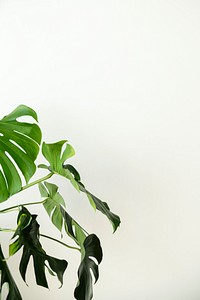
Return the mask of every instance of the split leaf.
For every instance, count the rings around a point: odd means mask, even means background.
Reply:
[[[62,286],[63,282],[63,275],[66,269],[68,264],[65,260],[61,260],[51,256],[47,255],[42,246],[39,240],[39,225],[36,219],[37,215],[31,215],[25,207],[22,207],[19,213],[18,218],[18,226],[14,235],[13,238],[18,236],[18,239],[14,241],[14,243],[10,245],[10,255],[14,254],[23,246],[23,250],[19,268],[22,278],[26,283],[26,273],[29,261],[31,256],[33,257],[33,262],[35,275],[36,279],[36,283],[41,286],[48,288],[48,285],[45,272],[46,262],[47,261],[49,265],[48,269],[50,269],[52,273],[56,273],[58,279]]]
[[[38,154],[39,150],[39,145],[41,141],[41,131],[38,125],[30,123],[17,121],[17,119],[24,116],[29,116],[37,121],[37,116],[36,112],[32,109],[24,105],[20,105],[13,111],[2,119],[0,121],[0,202],[7,200],[10,196],[20,191],[22,186],[22,179],[19,170],[20,170],[27,184],[36,171],[36,167],[34,162]]]
[[[100,264],[102,260],[102,250],[99,239],[98,238],[95,234],[90,234],[92,235],[87,236],[83,244],[82,259],[81,263],[78,270],[78,276],[79,280],[76,288],[74,292],[74,295],[77,300],[91,300],[93,297],[93,275],[95,280],[94,284],[98,280],[99,276],[98,264]]]
[[[3,285],[6,283],[8,283],[8,287],[9,289],[8,294],[6,298],[6,300],[11,300],[15,299],[16,300],[22,300],[22,298],[19,291],[17,286],[13,278],[6,262],[2,251],[1,246],[0,247],[0,270],[1,274],[0,291],[0,296],[1,294]]]
[[[60,205],[64,206],[65,208],[65,204],[64,200],[58,191],[58,187],[54,184],[48,183],[49,182],[44,182],[44,184],[40,183],[39,185],[39,189],[42,197],[46,197],[46,199],[44,201],[43,205],[48,214],[51,218],[53,224],[57,227],[59,231],[61,231],[63,226],[63,217],[60,210]]]

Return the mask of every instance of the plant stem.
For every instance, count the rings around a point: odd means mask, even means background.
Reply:
[[[43,204],[45,200],[42,201],[36,202],[34,202],[28,203],[16,205],[8,208],[6,208],[2,210],[0,210],[0,213],[5,213],[12,210],[16,210],[15,209],[20,207],[21,206],[27,206],[37,204]]]
[[[26,189],[39,183],[50,178],[55,173],[52,172],[47,175],[37,180],[22,187],[20,191],[22,191]]]
[[[0,228],[0,231],[5,232],[15,232],[15,230],[13,229],[4,228]]]
[[[37,180],[22,187],[20,191],[18,192],[20,192],[39,183],[44,181],[45,180],[49,179],[54,173],[52,172],[47,175]],[[34,202],[22,204],[14,206],[1,210],[0,209],[0,213],[3,213],[9,211],[14,210],[20,206],[22,205],[25,206],[37,204],[41,204],[45,201],[44,200],[39,202]]]
[[[76,250],[80,252],[80,249],[76,247],[71,246],[60,241],[52,237],[42,234],[39,235],[45,238],[48,238],[49,239],[57,242],[68,248]]]

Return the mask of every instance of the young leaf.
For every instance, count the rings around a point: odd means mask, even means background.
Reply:
[[[83,255],[82,256],[82,260],[78,270],[78,276],[79,280],[76,288],[74,292],[74,295],[77,300],[91,300],[93,296],[93,280],[91,272],[91,270],[93,274],[95,279],[95,284],[99,277],[98,263],[99,264],[101,263],[103,254],[102,255],[102,250],[99,239],[98,238],[95,234],[90,234],[92,235],[87,236],[85,240],[84,239],[83,247],[84,251],[82,251]],[[94,261],[96,260],[97,262]]]
[[[63,140],[52,144],[48,144],[44,142],[43,141],[42,148],[42,152],[47,161],[51,164],[50,165],[49,169],[53,172],[63,176],[70,180],[73,186],[79,191],[79,189],[78,185],[76,181],[69,170],[66,170],[63,168],[64,162],[75,154],[75,152],[73,148],[70,144],[67,143],[67,140]],[[44,165],[41,166],[44,167]]]
[[[7,264],[6,262],[0,244],[0,271],[1,275],[0,288],[0,296],[1,294],[3,285],[5,284],[3,283],[8,283],[9,289],[8,296],[7,294],[6,300],[22,300],[22,298],[19,291],[17,286],[11,274]]]
[[[63,226],[63,218],[60,209],[60,205],[64,206],[65,208],[65,203],[62,197],[58,192],[58,188],[55,184],[47,183],[49,182],[44,182],[44,184],[40,183],[39,185],[39,189],[42,197],[46,197],[45,201],[43,204],[44,207],[47,212],[51,218],[53,224],[57,227],[59,231],[61,231]]]
[[[24,177],[27,183],[34,174],[36,169],[35,163],[34,162],[38,154],[39,150],[39,145],[41,141],[41,131],[38,125],[30,123],[24,122],[20,122],[16,119],[23,116],[29,116],[37,121],[37,116],[34,110],[24,105],[20,105],[11,113],[0,120],[0,202],[7,200],[10,196],[20,191],[22,184],[21,177],[15,165],[12,160],[14,161],[20,170]],[[12,159],[11,161],[10,156]]]
[[[48,285],[45,273],[46,261],[48,261],[49,266],[52,272],[52,273],[56,273],[58,279],[63,285],[63,275],[66,269],[68,264],[65,260],[61,260],[51,256],[47,255],[43,249],[41,244],[39,240],[39,225],[36,219],[37,215],[31,215],[25,207],[22,207],[18,217],[18,226],[16,231],[14,237],[18,236],[17,243],[18,243],[17,252],[23,246],[23,251],[19,267],[22,278],[26,283],[26,273],[29,261],[31,256],[33,257],[34,270],[36,279],[36,283],[44,287],[48,287]],[[20,221],[23,215],[23,222]],[[28,219],[25,223],[25,216]],[[13,252],[16,253],[16,251]]]

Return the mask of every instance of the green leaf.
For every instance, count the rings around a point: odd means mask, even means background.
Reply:
[[[65,208],[65,204],[64,200],[58,191],[58,187],[54,184],[48,183],[49,182],[44,182],[44,184],[40,183],[39,185],[39,189],[42,197],[46,197],[45,201],[43,204],[44,207],[47,212],[51,218],[53,224],[57,227],[59,231],[61,231],[63,226],[63,217],[60,210],[60,205],[64,206]]]
[[[107,203],[102,201],[87,190],[80,180],[81,180],[80,176],[78,172],[73,166],[66,164],[67,165],[63,165],[63,167],[64,169],[69,171],[74,178],[74,179],[77,183],[80,191],[85,193],[87,196],[89,200],[92,207],[93,207],[95,211],[96,209],[103,213],[103,214],[107,216],[113,227],[114,233],[116,230],[121,222],[119,216],[111,212],[109,207]]]
[[[114,233],[118,227],[119,226],[121,221],[120,220],[119,216],[111,212],[109,207],[107,203],[102,201],[87,190],[86,189],[84,185],[82,184],[80,180],[81,180],[80,176],[78,172],[73,166],[66,164],[67,165],[63,165],[63,168],[71,173],[78,185],[80,191],[85,193],[87,196],[89,200],[92,207],[93,207],[95,211],[96,209],[100,211],[105,215],[107,216],[107,217],[110,221],[113,227]]]
[[[62,206],[60,206],[60,210],[62,215],[65,222],[65,229],[67,234],[68,234],[81,248],[86,237],[86,231],[70,216]]]
[[[94,234],[88,235],[87,237],[85,230],[65,211],[63,207],[60,207],[63,216],[65,220],[65,228],[67,233],[81,248],[81,257],[82,255],[81,263],[78,270],[78,278],[79,278],[77,286],[75,290],[74,295],[77,300],[91,300],[93,295],[93,282],[91,272],[92,271],[96,282],[98,280],[99,274],[98,268],[98,264],[100,264],[102,260],[102,249],[98,237]],[[96,263],[94,259],[96,259]]]
[[[18,226],[14,235],[14,237],[18,236],[18,239],[13,243],[18,243],[17,247],[17,251],[23,246],[23,251],[19,267],[22,278],[26,283],[26,273],[29,261],[31,256],[33,257],[33,262],[35,275],[37,284],[42,286],[48,288],[48,285],[45,273],[46,261],[48,262],[50,268],[52,273],[56,273],[58,279],[63,285],[63,275],[66,269],[68,264],[65,260],[61,260],[51,256],[47,255],[43,249],[41,244],[39,240],[39,225],[36,219],[37,215],[31,215],[25,207],[22,207],[19,213],[18,218]],[[11,245],[11,249],[15,248]],[[28,219],[25,221],[25,217]],[[13,251],[15,254],[16,251]],[[10,254],[12,254],[12,250]],[[20,220],[23,219],[23,221]]]
[[[50,163],[50,167],[46,167],[52,172],[56,173],[65,177],[70,180],[73,186],[79,191],[79,187],[76,181],[69,170],[64,168],[63,166],[65,161],[71,157],[75,154],[75,152],[73,148],[70,144],[67,143],[67,140],[63,140],[58,142],[50,144],[43,142],[42,147],[42,152],[47,161]],[[44,168],[44,165],[40,166],[40,167]]]
[[[95,284],[99,277],[98,263],[99,264],[100,264],[102,260],[102,250],[99,239],[98,238],[95,234],[90,234],[92,235],[87,236],[83,244],[84,252],[83,250],[82,260],[78,270],[78,276],[79,280],[76,288],[74,292],[74,295],[77,300],[91,300],[93,297],[93,280],[91,272],[91,270],[93,274],[95,279]]]
[[[20,173],[16,167],[17,166],[21,172],[27,183],[34,174],[36,169],[34,161],[36,160],[39,150],[39,145],[41,141],[41,131],[38,125],[30,123],[25,122],[21,122],[17,120],[20,117],[27,116],[31,117],[37,121],[37,117],[36,112],[32,109],[24,105],[20,105],[11,113],[0,120],[0,202],[7,200],[10,196],[20,191],[22,186],[22,182]]]
[[[119,216],[111,212],[109,207],[107,203],[102,201],[87,190],[85,188],[82,184],[79,183],[79,187],[82,192],[86,193],[87,197],[88,197],[91,204],[94,207],[95,204],[96,209],[100,211],[105,215],[107,216],[107,217],[110,221],[113,227],[114,233],[118,227],[119,226],[121,222]]]
[[[81,180],[80,175],[76,169],[71,165],[70,164],[67,164],[63,165],[63,168],[69,170],[69,172],[73,175],[75,180],[78,182],[82,181]]]
[[[1,274],[0,291],[0,296],[1,294],[3,285],[6,283],[8,283],[9,287],[9,291],[7,296],[5,300],[22,300],[22,298],[15,282],[11,274],[7,264],[6,262],[0,244],[0,268]]]

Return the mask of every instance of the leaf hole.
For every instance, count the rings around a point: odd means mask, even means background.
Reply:
[[[90,269],[90,273],[92,278],[92,282],[95,283],[96,281],[96,279],[92,270],[93,269]]]
[[[23,134],[23,133],[16,130],[13,130],[13,132],[18,133],[20,135],[25,137],[29,139],[35,143],[37,142],[29,136],[25,134]]]
[[[23,153],[27,154],[25,150],[18,144],[14,141],[12,140],[8,140],[23,152]]]
[[[7,299],[9,292],[9,284],[6,282],[5,282],[2,287],[1,294],[1,299]]]
[[[63,154],[67,146],[67,143],[64,143],[62,146],[60,154],[60,159],[62,159]]]
[[[89,260],[90,258],[93,262],[94,260],[94,262],[97,266],[99,264],[96,258],[92,256],[89,256]]]
[[[72,225],[72,230],[75,237],[76,235],[76,229],[75,225]]]
[[[15,161],[10,154],[6,151],[5,150],[5,154],[12,163],[16,169],[22,181],[23,186],[25,184],[26,184],[23,174]]]
[[[7,179],[5,175],[4,171],[1,164],[0,165],[0,171],[2,174],[5,180],[7,188],[8,190],[8,184]]]
[[[29,116],[21,116],[15,119],[19,122],[26,123],[30,123],[30,119],[33,119]]]

